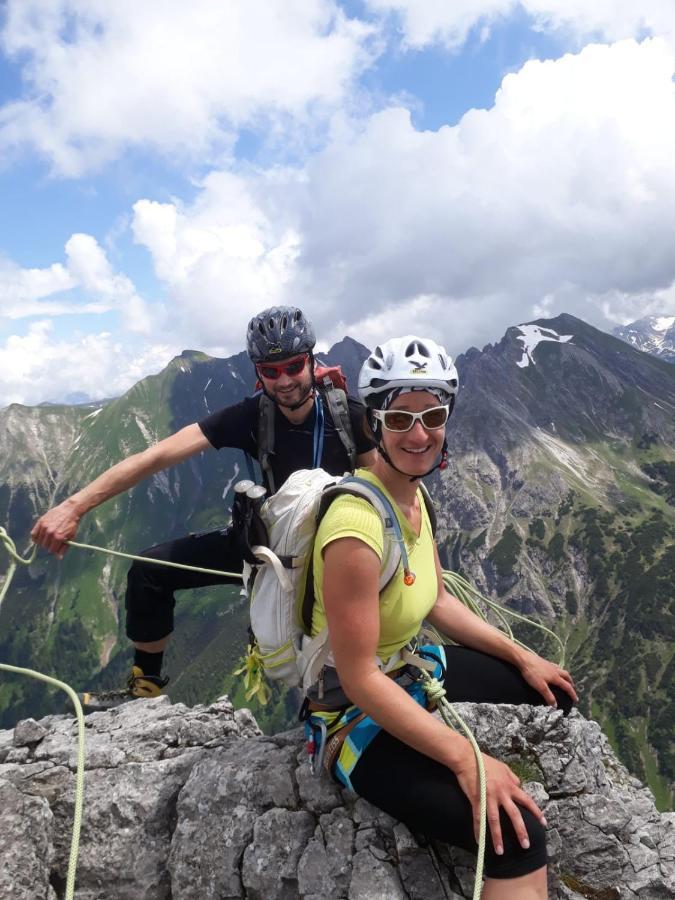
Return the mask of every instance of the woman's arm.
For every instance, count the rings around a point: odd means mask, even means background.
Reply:
[[[435,556],[439,588],[435,606],[427,617],[428,621],[443,634],[458,643],[511,663],[517,667],[527,682],[541,694],[549,705],[556,706],[556,699],[549,686],[556,685],[565,691],[574,701],[578,700],[571,675],[564,669],[517,645],[504,634],[474,613],[446,590],[443,582],[440,561],[436,549]]]
[[[476,760],[469,742],[428,713],[391,679],[378,670],[375,660],[379,635],[379,584],[380,562],[376,553],[357,538],[347,537],[334,540],[324,550],[323,594],[332,650],[342,687],[351,701],[369,715],[388,733],[452,770],[472,806],[475,834],[478,835],[480,805]],[[518,805],[526,807],[543,821],[543,815],[532,799],[521,789],[519,780],[504,763],[483,755],[487,779],[488,823],[497,854],[503,853],[499,808],[503,807],[511,819],[515,831],[522,846],[527,846],[528,836]]]
[[[332,651],[342,687],[349,698],[388,732],[419,751],[454,769],[472,751],[466,739],[452,732],[432,717],[390,678],[383,674],[376,664],[380,609],[379,586],[380,560],[373,550],[357,538],[346,537],[331,541],[324,550],[323,594]]]

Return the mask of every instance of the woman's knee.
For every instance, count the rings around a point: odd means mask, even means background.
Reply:
[[[553,686],[552,691],[555,697],[557,706],[558,709],[562,710],[564,716],[566,717],[574,707],[575,703],[569,694],[561,688],[557,686]]]
[[[487,876],[498,879],[515,878],[530,874],[544,866],[547,860],[546,841],[546,830],[539,820],[527,809],[519,807],[528,834],[529,848],[523,848],[518,840],[508,815],[502,810],[500,814],[504,851],[503,855],[497,855],[492,848],[492,844],[489,840],[485,868]]]

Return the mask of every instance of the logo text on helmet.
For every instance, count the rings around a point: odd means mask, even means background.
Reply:
[[[282,353],[282,347],[278,345],[277,345],[270,347],[268,351],[271,354],[278,354]]]
[[[426,374],[427,363],[426,362],[411,369],[410,372],[411,375]]]

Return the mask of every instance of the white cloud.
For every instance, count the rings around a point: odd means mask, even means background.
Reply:
[[[237,352],[241,349],[248,319],[259,309],[284,301],[286,288],[296,269],[297,235],[282,215],[274,216],[271,209],[276,174],[249,179],[229,173],[214,172],[203,183],[201,193],[193,206],[184,208],[174,204],[141,200],[134,205],[133,231],[137,242],[147,247],[152,256],[156,274],[168,286],[171,303],[168,326],[173,333],[189,334],[193,345],[214,352]],[[253,190],[265,195],[270,209],[265,213]],[[283,190],[290,182],[282,178]]]
[[[176,351],[175,347],[164,345],[137,347],[103,332],[65,340],[54,337],[52,324],[48,319],[32,323],[26,336],[10,336],[0,347],[0,370],[3,374],[0,384],[0,407],[12,403],[34,404],[50,399],[57,399],[76,391],[83,391],[94,399],[119,395],[150,372],[161,370]]]
[[[406,109],[390,109],[372,117],[364,129],[342,137],[309,163],[300,223],[302,287],[307,296],[320,297],[323,321],[362,319],[365,308],[372,316],[424,296],[444,297],[446,327],[465,332],[458,314],[467,297],[491,310],[494,298],[499,298],[505,316],[521,322],[546,295],[557,313],[565,307],[601,324],[608,291],[642,298],[669,285],[675,277],[672,247],[675,236],[675,109],[673,52],[660,40],[587,46],[580,54],[545,63],[533,61],[505,79],[491,110],[468,112],[456,127],[445,127],[436,132],[417,132]],[[484,317],[483,334],[495,322],[490,313]]]
[[[372,28],[360,21],[348,19],[333,0],[240,0],[233,2],[166,0],[115,0],[10,0],[2,40],[5,52],[22,63],[26,94],[0,108],[0,149],[15,150],[27,144],[48,158],[55,172],[75,177],[118,156],[125,148],[138,146],[194,158],[231,149],[236,129],[243,126],[258,127],[277,116],[305,119],[341,102],[349,85],[371,59],[367,48]]]
[[[108,309],[115,309],[122,314],[127,329],[134,332],[149,333],[152,327],[151,315],[144,302],[136,293],[133,283],[126,275],[114,273],[104,251],[92,236],[85,234],[73,234],[66,244],[69,271],[83,291],[89,294],[103,298],[109,302]]]
[[[98,314],[111,311],[120,313],[124,326],[132,332],[147,333],[151,330],[150,315],[146,305],[136,292],[133,284],[127,276],[114,272],[102,248],[92,236],[80,233],[72,235],[65,246],[66,265],[57,262],[44,269],[23,269],[10,260],[0,258],[0,317],[14,320],[37,316],[57,316],[71,314]],[[78,299],[66,295],[77,287],[86,299]]]
[[[66,268],[60,262],[43,269],[33,268],[22,269],[11,260],[0,257],[0,316],[12,319],[22,318],[27,315],[42,314],[46,306],[44,298],[67,291],[74,287],[76,282]],[[51,308],[68,309],[71,304],[61,301],[50,301]]]
[[[590,45],[578,54],[547,62],[532,61],[505,79],[491,109],[469,111],[456,126],[430,131],[416,130],[406,109],[392,107],[359,122],[336,116],[328,143],[302,167],[214,171],[200,184],[195,201],[163,203],[145,197],[134,204],[132,224],[134,239],[148,250],[168,299],[164,313],[153,329],[158,341],[176,349],[191,347],[219,355],[242,350],[247,319],[265,306],[284,301],[301,305],[313,319],[323,344],[349,333],[367,344],[406,331],[428,331],[441,339],[452,354],[500,337],[506,326],[565,311],[603,327],[651,313],[675,314],[675,167],[675,51],[663,40]],[[82,234],[69,240],[65,265],[56,264],[41,275],[48,287],[76,281],[95,303],[142,305],[129,279],[114,271],[95,240]],[[46,288],[32,287],[34,304],[53,300]]]
[[[675,35],[675,5],[669,0],[592,0],[477,0],[453,0],[449,2],[431,2],[427,0],[366,0],[366,5],[373,13],[394,14],[399,24],[404,45],[410,48],[419,49],[433,43],[440,43],[455,51],[464,44],[470,31],[480,24],[482,41],[488,35],[490,26],[510,16],[518,9],[525,11],[532,19],[535,27],[548,31],[565,30],[581,38],[596,37],[611,41],[632,37],[640,38],[646,35]]]
[[[406,109],[392,108],[372,116],[364,124],[342,122],[329,144],[300,170],[249,171],[244,174],[212,173],[191,207],[141,200],[134,206],[134,235],[151,252],[158,277],[168,286],[173,306],[172,332],[192,336],[190,343],[218,353],[240,350],[247,318],[262,307],[279,302],[298,303],[311,314],[324,343],[348,332],[368,342],[401,330],[425,328],[441,335],[451,353],[497,338],[509,324],[567,311],[602,327],[621,319],[632,304],[635,318],[656,308],[669,312],[675,271],[672,248],[675,237],[675,111],[673,52],[664,41],[651,39],[639,44],[631,39],[611,46],[591,45],[578,54],[545,63],[533,61],[505,79],[492,109],[468,112],[458,125],[427,133],[416,130]]]

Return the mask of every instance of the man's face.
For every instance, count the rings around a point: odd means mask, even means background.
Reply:
[[[256,365],[256,370],[266,392],[279,406],[292,407],[310,395],[312,384],[312,368],[309,354],[301,354],[271,363],[264,363]]]

